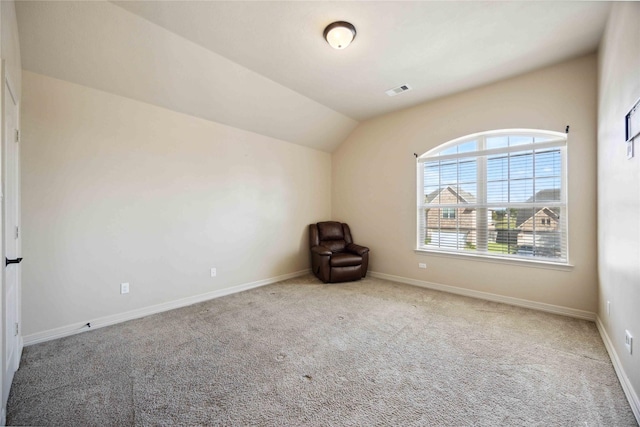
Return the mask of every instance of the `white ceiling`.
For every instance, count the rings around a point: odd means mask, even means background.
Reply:
[[[476,86],[490,83],[596,50],[606,22],[610,4],[603,2],[488,2],[342,1],[338,2],[272,1],[156,1],[90,2],[19,2],[17,6],[23,68],[306,146],[332,152],[357,124],[357,122]],[[354,24],[359,32],[353,44],[344,50],[332,50],[322,37],[323,27],[335,20],[346,20]],[[414,90],[389,98],[384,91],[403,84],[409,84]]]

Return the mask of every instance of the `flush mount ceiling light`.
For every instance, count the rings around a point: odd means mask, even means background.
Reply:
[[[323,35],[327,42],[335,49],[344,49],[353,41],[356,35],[356,29],[351,23],[343,21],[338,21],[330,24],[325,28]]]

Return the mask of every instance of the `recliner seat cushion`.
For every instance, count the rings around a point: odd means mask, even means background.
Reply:
[[[351,253],[335,253],[331,255],[330,263],[331,267],[340,267],[355,266],[359,266],[362,262],[362,257]]]

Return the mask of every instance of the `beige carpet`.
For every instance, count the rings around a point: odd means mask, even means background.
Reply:
[[[98,426],[155,425],[410,426],[565,426],[633,426],[637,425],[594,323],[369,278],[355,283],[325,285],[310,276],[291,280],[153,316],[25,348],[20,370],[16,373],[8,407],[8,423],[15,425]]]

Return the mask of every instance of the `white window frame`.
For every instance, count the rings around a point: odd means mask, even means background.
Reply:
[[[570,267],[568,238],[569,234],[567,192],[567,134],[553,131],[526,129],[504,129],[471,134],[442,144],[417,157],[416,168],[417,172],[416,181],[417,202],[416,219],[416,252],[448,256],[460,256],[496,260],[500,262],[515,262],[521,264],[549,264],[562,267],[566,266]],[[543,201],[544,207],[550,208],[557,207],[561,209],[561,254],[559,258],[547,258],[539,256],[526,256],[514,254],[502,254],[488,251],[488,225],[487,216],[488,209],[500,207],[515,208],[531,208],[540,206],[541,202],[527,203],[487,203],[486,164],[489,155],[542,149],[546,148],[560,148],[561,158],[561,180],[560,201]],[[426,204],[425,200],[424,187],[424,163],[435,160],[449,160],[476,157],[477,191],[475,203]],[[477,242],[475,250],[436,247],[426,245],[426,227],[423,226],[425,208],[476,208],[476,236]],[[486,149],[487,137],[509,136],[544,137],[550,140],[493,149]],[[476,151],[442,155],[437,154],[452,147],[476,140],[478,144]]]

